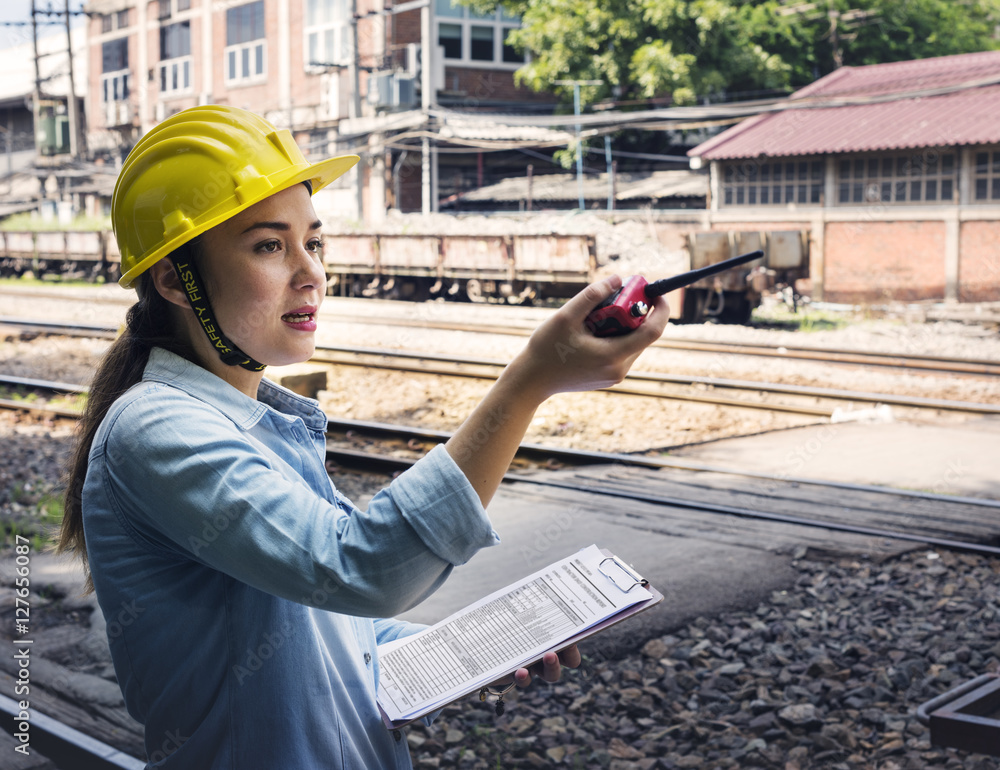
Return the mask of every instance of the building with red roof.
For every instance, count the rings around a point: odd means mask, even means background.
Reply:
[[[813,296],[833,301],[927,300],[938,299],[969,301],[1000,300],[1000,51],[985,52],[860,67],[843,67],[794,94],[770,111],[755,115],[691,150],[692,167],[710,166],[710,227],[725,230],[807,229]]]

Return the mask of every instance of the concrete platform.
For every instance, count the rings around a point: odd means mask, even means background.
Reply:
[[[639,527],[633,519],[642,514],[628,502],[609,499],[608,510],[600,513],[576,500],[572,492],[539,494],[527,485],[503,485],[488,510],[503,541],[498,547],[482,551],[455,572],[438,592],[403,617],[432,624],[485,595],[594,542],[617,553],[654,584],[666,597],[659,606],[601,635],[601,650],[622,653],[699,616],[711,616],[728,609],[753,607],[776,590],[792,589],[795,573],[791,563],[796,553],[816,546],[816,533],[777,527],[770,530],[731,524],[727,533],[707,513],[702,534],[692,513],[683,525]],[[701,464],[786,477],[802,477],[962,496],[1000,498],[1000,419],[985,418],[947,424],[829,424],[722,441],[690,448],[670,456]],[[880,558],[921,546],[857,536],[838,537],[836,548],[861,559]],[[762,492],[762,481],[746,478],[746,495]],[[804,507],[799,515],[810,518],[810,510]],[[986,509],[986,521],[995,514]]]
[[[751,437],[722,440],[671,453],[675,457],[715,466],[753,471],[788,477],[803,477],[852,483],[880,485],[952,495],[976,496],[1000,499],[1000,417],[983,417],[948,423],[925,423],[897,422],[878,424],[844,423],[798,428]]]

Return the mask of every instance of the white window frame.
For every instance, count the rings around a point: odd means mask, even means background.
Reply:
[[[120,30],[128,29],[131,12],[131,8],[127,8],[100,15],[102,28],[99,35],[107,35]],[[124,25],[120,23],[123,15],[126,23]]]
[[[166,13],[161,15],[161,8],[159,0],[157,0],[156,11],[156,17],[158,21],[163,21],[173,19],[182,14],[186,15],[187,12],[191,10],[191,0],[187,0],[187,6],[181,9],[179,0],[169,0],[169,6],[166,11]]]
[[[117,71],[101,74],[101,104],[128,101],[129,97],[125,92],[131,73],[130,69],[126,68]],[[123,94],[119,97],[115,98],[108,98],[108,93],[115,94]]]
[[[267,62],[266,39],[261,38],[250,42],[225,47],[224,52],[225,84],[229,86],[237,86],[262,82],[266,80],[267,72]],[[245,54],[250,65],[248,74],[244,75],[242,65]],[[261,68],[259,72],[254,71],[257,59],[258,48],[260,51]],[[231,76],[231,57],[235,57],[235,61],[237,73]]]
[[[129,38],[120,36],[101,41],[101,51],[102,57],[100,81],[101,82],[100,99],[102,104],[129,101],[129,94],[125,94],[134,86],[134,82],[128,82],[132,79],[131,64],[128,60]],[[124,44],[125,50],[124,62],[127,66],[108,72],[103,71],[104,61],[103,61],[105,46],[113,43]],[[110,93],[113,98],[108,98]]]
[[[161,61],[159,65],[159,83],[160,93],[164,96],[176,96],[189,94],[193,92],[193,55],[187,55]],[[176,81],[176,86],[172,85]]]
[[[224,51],[224,84],[231,87],[254,84],[266,81],[268,68],[267,54],[266,19],[265,14],[265,28],[261,37],[241,43],[225,46]],[[248,5],[252,3],[242,3],[228,8],[226,12],[242,5]],[[249,65],[245,74],[243,65],[245,57]],[[235,63],[236,74],[232,74],[234,68],[231,63]],[[256,66],[259,58],[260,64],[259,71]],[[227,16],[224,26],[229,24]]]
[[[508,31],[520,28],[520,20],[506,17],[502,9],[498,9],[493,15],[483,18],[474,16],[468,7],[456,7],[452,1],[452,8],[456,13],[461,12],[460,16],[438,15],[435,1],[431,0],[435,16],[433,27],[433,41],[436,46],[440,38],[441,25],[455,25],[461,27],[461,57],[456,58],[445,56],[444,61],[450,66],[486,67],[494,69],[507,69],[513,71],[524,65],[527,60],[527,56],[523,61],[507,62],[503,60],[503,43]],[[472,27],[487,27],[493,29],[493,60],[472,59]]]
[[[324,72],[327,68],[321,64],[347,66],[352,55],[350,33],[351,25],[349,0],[303,0],[303,36],[304,68],[306,72],[315,73]],[[330,9],[330,18],[324,20],[310,19],[309,4],[322,5]],[[328,33],[332,33],[332,51],[327,46]],[[314,35],[317,42],[314,56],[311,41]]]
[[[189,94],[193,92],[193,55],[189,53],[184,55],[170,58],[163,58],[162,41],[162,30],[177,24],[190,24],[182,19],[171,25],[161,26],[161,46],[160,55],[161,59],[158,65],[158,82],[160,94],[166,97],[171,97]],[[191,49],[191,29],[188,25],[188,49]]]

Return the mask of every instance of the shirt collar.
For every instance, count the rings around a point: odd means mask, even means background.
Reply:
[[[326,431],[327,419],[316,401],[297,394],[265,378],[259,386],[257,399],[253,399],[202,367],[163,348],[153,347],[143,377],[143,381],[159,381],[177,388],[213,406],[243,428],[248,429],[260,421],[269,410],[276,412],[285,417],[299,417],[311,430]]]

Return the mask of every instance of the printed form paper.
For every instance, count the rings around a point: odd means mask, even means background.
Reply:
[[[435,625],[416,634],[380,646],[378,702],[391,721],[403,721],[439,708],[462,694],[480,688],[526,664],[538,659],[545,651],[557,649],[561,643],[602,622],[629,606],[648,600],[652,595],[596,546],[591,546],[487,597]]]

